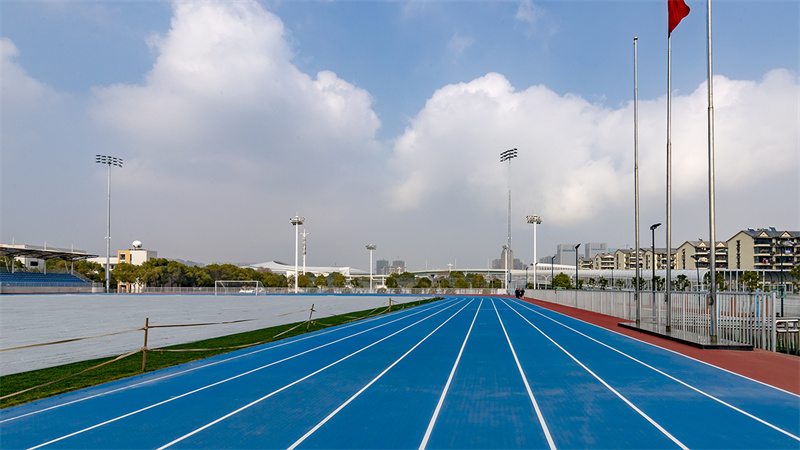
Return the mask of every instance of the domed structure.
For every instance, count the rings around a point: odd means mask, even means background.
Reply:
[[[133,249],[141,249],[142,247],[142,242],[138,240],[134,240],[136,241],[133,241],[132,246]]]

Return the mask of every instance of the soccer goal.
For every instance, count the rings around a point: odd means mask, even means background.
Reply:
[[[266,294],[266,289],[260,281],[256,280],[217,280],[215,283],[215,295],[252,294],[250,295]]]

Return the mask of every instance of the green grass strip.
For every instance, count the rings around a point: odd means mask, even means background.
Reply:
[[[146,373],[157,370],[233,351],[238,347],[256,345],[280,340],[383,314],[440,300],[440,297],[398,304],[367,310],[320,318],[313,317],[310,323],[302,321],[246,332],[167,347],[164,349],[190,349],[207,348],[212,350],[177,352],[148,351],[146,358]],[[142,362],[141,352],[59,382],[23,393],[0,401],[0,408],[5,408],[88,387],[141,374]],[[75,374],[105,362],[114,360],[117,356],[112,356],[10,375],[0,377],[0,397],[37,386]]]

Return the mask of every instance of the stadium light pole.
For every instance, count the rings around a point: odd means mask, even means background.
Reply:
[[[296,216],[290,219],[290,223],[294,226],[295,232],[295,281],[295,293],[299,293],[298,277],[299,279],[298,254],[298,247],[299,235],[298,226],[303,224],[305,220],[305,217],[300,217],[296,215]]]
[[[536,268],[538,262],[537,259],[537,251],[536,243],[537,245],[536,232],[536,226],[542,223],[541,217],[537,215],[527,216],[526,215],[527,223],[533,224],[533,261],[532,265],[533,267],[534,291],[537,287],[537,273]]]
[[[376,248],[376,245],[372,244],[369,244],[365,247],[369,250],[370,254],[370,261],[369,265],[370,269],[369,268],[370,276],[370,293],[372,293],[373,289],[373,252]]]
[[[111,239],[110,226],[111,222],[110,218],[111,198],[111,165],[122,168],[124,159],[112,156],[97,154],[95,163],[107,165],[108,171],[107,219],[106,256],[105,278],[106,284],[105,290],[107,294],[110,292],[110,243]]]
[[[510,175],[511,159],[517,157],[517,148],[513,148],[500,153],[500,160],[502,162],[508,161],[508,173],[507,177],[508,181],[508,225],[507,244],[508,250],[505,256],[506,260],[510,260],[511,256],[511,234],[512,227],[511,222],[511,186]],[[510,282],[509,269],[513,261],[508,261],[506,266],[507,268],[505,276],[506,278],[506,290],[508,291]]]

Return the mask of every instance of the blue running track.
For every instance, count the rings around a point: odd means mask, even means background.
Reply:
[[[497,448],[800,449],[800,397],[681,355],[533,305],[508,298],[454,296],[438,302],[99,386],[0,411],[0,447],[4,449],[29,448],[370,448]]]

